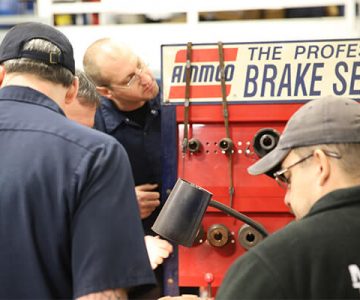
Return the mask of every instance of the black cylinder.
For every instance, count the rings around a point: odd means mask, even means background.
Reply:
[[[212,196],[212,194],[206,190],[200,187],[179,178],[177,181],[154,224],[151,229],[161,236],[176,243],[189,247],[191,247],[196,237],[204,214]]]

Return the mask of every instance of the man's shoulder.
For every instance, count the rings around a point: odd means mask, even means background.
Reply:
[[[89,149],[98,145],[111,145],[122,146],[113,137],[98,130],[81,125],[69,120],[68,121],[65,130],[63,134],[66,139],[72,142],[79,144],[79,145]]]
[[[281,261],[281,256],[287,253],[290,255],[295,251],[301,251],[300,248],[307,247],[306,241],[310,239],[312,232],[311,228],[309,228],[309,224],[303,222],[293,221],[287,225],[283,228],[271,234],[258,245],[253,249],[255,254],[264,258],[268,257],[272,259],[275,257],[279,256]]]
[[[49,112],[47,118],[46,122],[40,122],[43,120],[32,120],[26,124],[23,129],[31,131],[41,136],[43,143],[55,143],[59,147],[65,151],[65,149],[80,149],[91,152],[97,149],[107,147],[118,147],[119,143],[112,137],[97,130],[87,127],[69,119],[62,115],[61,114]],[[51,123],[49,121],[51,117]]]
[[[331,245],[331,239],[329,238],[333,233],[325,228],[328,223],[323,220],[320,220],[315,216],[296,221],[293,221],[281,229],[271,234],[253,249],[255,255],[270,264],[277,264],[285,266],[287,262],[294,260],[312,252],[316,248],[326,248]]]

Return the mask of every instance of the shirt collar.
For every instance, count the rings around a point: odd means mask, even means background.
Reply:
[[[30,104],[42,106],[61,114],[65,116],[64,112],[62,110],[55,102],[45,95],[38,91],[29,87],[21,86],[6,86],[0,89],[0,101],[13,101],[29,103]]]
[[[321,212],[346,206],[353,205],[356,203],[360,204],[360,185],[353,187],[342,189],[335,190],[331,192],[324,196],[316,202],[305,217],[307,217],[321,213]]]
[[[123,123],[127,123],[128,121],[127,117],[117,108],[113,101],[105,97],[101,97],[101,103],[100,110],[103,117],[106,129],[106,132],[110,133],[120,126]],[[152,115],[157,116],[160,112],[160,92],[154,99],[149,101],[150,111]]]

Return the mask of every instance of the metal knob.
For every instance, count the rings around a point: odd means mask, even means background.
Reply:
[[[210,226],[207,233],[207,239],[210,244],[211,245],[215,247],[222,247],[229,243],[229,242],[231,238],[231,234],[229,230],[225,225],[221,224],[215,224],[211,226]]]
[[[190,139],[188,143],[188,148],[191,153],[196,153],[200,151],[201,144],[199,140],[194,138],[192,139]]]
[[[238,238],[240,245],[244,247],[246,249],[253,247],[263,240],[263,237],[257,230],[250,226],[246,224],[244,224],[239,230],[238,234]]]
[[[219,141],[219,146],[223,153],[231,153],[232,149],[233,151],[234,145],[232,140],[228,138],[224,138]]]

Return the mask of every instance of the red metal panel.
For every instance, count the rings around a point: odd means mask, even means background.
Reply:
[[[202,226],[206,232],[211,225],[218,224],[224,224],[234,234],[233,238],[234,242],[228,244],[221,248],[217,248],[210,245],[208,241],[205,241],[201,244],[188,248],[180,246],[179,249],[179,286],[208,286],[204,277],[206,273],[210,273],[214,276],[214,280],[211,286],[216,287],[220,286],[226,271],[235,259],[247,251],[239,244],[238,235],[238,230],[242,227],[243,223],[222,213],[208,212],[203,219]],[[264,225],[269,232],[273,232],[289,223],[293,218],[288,214],[274,213],[262,214],[246,214],[250,217]]]
[[[262,128],[271,128],[281,133],[286,122],[292,114],[302,104],[230,104],[229,109],[229,122],[230,136],[234,144],[234,151],[232,155],[232,166],[234,190],[235,190],[232,207],[261,223],[269,232],[273,232],[286,225],[292,218],[283,202],[284,192],[278,186],[275,181],[266,175],[250,176],[247,172],[247,168],[257,160],[258,156],[254,153],[253,140],[256,133]],[[228,155],[221,152],[219,141],[226,137],[222,105],[192,105],[189,111],[189,138],[197,138],[201,144],[200,151],[196,153],[182,153],[182,143],[184,131],[183,118],[185,109],[178,105],[176,115],[178,126],[178,176],[203,187],[213,193],[213,199],[230,206],[229,188],[230,180]],[[205,273],[211,273],[214,277],[213,286],[218,288],[226,271],[232,262],[247,250],[239,244],[238,233],[243,223],[213,208],[209,207],[205,215],[202,225],[206,233],[209,227],[215,224],[221,224],[227,227],[232,235],[232,242],[222,247],[214,247],[205,238],[201,244],[189,248],[179,247],[179,286],[206,286]]]

